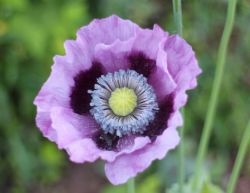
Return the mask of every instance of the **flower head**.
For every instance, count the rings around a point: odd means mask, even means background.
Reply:
[[[116,16],[92,21],[88,26],[83,27],[78,31],[76,40],[65,41],[66,56],[54,56],[54,62],[50,76],[41,89],[34,102],[37,107],[37,113],[36,122],[44,136],[57,144],[59,148],[67,150],[71,161],[79,163],[92,162],[100,158],[106,161],[105,170],[108,179],[114,184],[125,183],[129,178],[144,170],[156,159],[162,159],[168,151],[176,147],[179,141],[179,137],[176,128],[182,125],[182,119],[179,110],[187,101],[186,91],[196,87],[196,78],[201,72],[191,46],[184,40],[177,35],[170,35],[162,30],[159,26],[155,25],[153,29],[143,29],[128,20],[124,20]]]

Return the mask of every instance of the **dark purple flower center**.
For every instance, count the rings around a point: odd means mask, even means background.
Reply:
[[[117,145],[120,138],[116,135],[108,133],[104,133],[101,129],[100,131],[96,133],[93,137],[93,139],[98,147],[101,149],[108,150],[115,150],[117,149]]]
[[[170,117],[170,116],[173,111],[173,95],[167,95],[159,105],[159,111],[156,113],[155,118],[152,123],[148,125],[146,130],[143,134],[144,136],[148,136],[153,141],[155,140],[157,136],[162,134],[163,132],[167,127],[167,121]]]
[[[156,61],[149,58],[148,58],[141,52],[136,52],[129,55],[128,60],[130,65],[130,69],[131,69],[142,75],[147,78],[151,75],[153,71],[156,67]]]
[[[79,72],[74,79],[75,83],[74,87],[72,87],[70,98],[70,104],[74,112],[81,115],[85,114],[89,114],[91,109],[90,103],[92,98],[90,93],[88,93],[89,90],[93,90],[98,78],[105,73],[103,66],[100,62],[94,61],[91,68],[85,71]],[[158,101],[159,110],[154,114],[154,119],[149,122],[141,132],[131,134],[136,135],[148,136],[153,142],[157,137],[157,136],[162,134],[167,127],[167,123],[170,116],[173,111],[173,95],[169,95],[164,98],[164,100]],[[139,52],[134,52],[128,56],[129,69],[133,70],[147,78],[153,75],[156,65],[155,61],[147,57],[143,53]],[[119,140],[124,136],[117,136],[115,132],[105,132],[105,129],[101,128],[103,127],[100,123],[100,128],[98,132],[92,136],[92,137],[96,144],[100,149],[111,150],[115,151]]]
[[[94,61],[91,68],[85,71],[82,71],[78,73],[74,79],[75,84],[73,88],[72,89],[70,97],[70,104],[74,112],[78,114],[84,114],[89,113],[90,107],[91,96],[90,95],[87,91],[91,89],[93,89],[93,87],[96,82],[97,77],[101,76],[103,72],[102,67],[102,65],[98,62]]]

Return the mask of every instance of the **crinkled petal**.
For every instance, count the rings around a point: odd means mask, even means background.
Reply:
[[[36,98],[35,97],[34,103],[38,108],[38,109],[43,111],[47,111],[53,106],[59,106],[68,107],[69,103],[69,97],[71,89],[71,86],[74,84],[72,75],[71,73],[66,66],[62,63],[55,63],[52,67],[52,71],[50,76],[48,80],[45,82]]]
[[[77,74],[79,71],[88,69],[91,67],[93,58],[93,54],[90,52],[89,45],[85,43],[81,43],[77,40],[66,40],[64,44],[66,54],[67,55],[56,58],[57,59],[56,62],[61,63],[66,63],[68,68],[68,70],[72,71],[74,73],[73,75]]]
[[[128,20],[124,20],[114,15],[104,19],[97,19],[93,20],[90,24],[86,26],[81,28],[77,33],[77,40],[80,44],[84,44],[89,46],[90,51],[93,52],[97,44],[102,43],[108,45],[109,45],[116,41],[116,40],[125,41],[129,39],[134,36],[136,31],[139,27],[135,24],[132,22]]]
[[[81,116],[77,114],[73,113],[71,109],[69,109],[58,107],[53,107],[51,110],[51,119],[52,123],[51,127],[53,128],[57,135],[56,141],[58,145],[59,148],[64,148],[68,146],[71,143],[77,140],[91,136],[96,132],[99,127],[91,116]]]
[[[162,135],[158,137],[156,141],[150,144],[149,144],[143,148],[130,154],[125,154],[118,157],[115,161],[106,163],[105,166],[105,172],[108,178],[112,184],[116,185],[120,184],[125,183],[128,179],[137,175],[137,173],[144,171],[147,167],[149,167],[152,161],[156,159],[163,159],[167,152],[172,149],[177,145],[179,141],[179,137],[177,131],[173,128],[167,128]]]
[[[50,140],[55,141],[56,135],[54,131],[51,126],[52,121],[51,123],[50,111],[52,107],[56,106],[65,107],[65,108],[69,107],[69,98],[70,88],[73,83],[73,82],[70,71],[68,71],[66,66],[62,63],[57,63],[55,60],[55,64],[52,67],[52,71],[50,76],[49,78],[44,84],[38,95],[36,97],[34,101],[34,103],[37,107],[37,112],[36,121],[37,125],[40,129],[45,137],[49,138]]]
[[[201,69],[199,68],[197,60],[191,46],[183,39],[181,38],[177,35],[173,35],[168,38],[168,39],[165,44],[164,48],[167,53],[168,70],[177,84],[179,89],[184,90],[192,89],[196,84],[196,77],[201,73]]]
[[[36,117],[36,124],[37,126],[40,130],[44,136],[45,138],[46,136],[49,140],[54,141],[55,141],[56,137],[56,133],[55,132],[51,126],[52,122],[51,123],[50,113],[48,112],[38,111]]]
[[[164,38],[159,44],[159,48],[157,54],[156,63],[157,67],[153,74],[150,76],[149,83],[153,86],[156,93],[159,101],[160,101],[166,96],[173,92],[177,87],[176,83],[175,82],[172,77],[167,68],[167,54],[163,47],[167,39],[168,38]]]
[[[181,38],[177,35],[173,35],[168,38],[168,39],[165,44],[164,48],[167,54],[167,60],[168,66],[167,66],[170,73],[175,81],[177,85],[176,91],[175,94],[175,109],[179,109],[180,107],[184,106],[187,100],[186,90],[193,89],[197,84],[196,77],[201,73],[201,69],[199,68],[197,60],[191,46],[183,39]]]
[[[95,143],[94,143],[92,139],[88,138],[84,138],[68,145],[66,149],[70,157],[70,160],[77,163],[92,162],[93,162],[99,158],[99,154],[101,151],[101,150],[97,148]]]
[[[183,121],[182,116],[180,112],[181,111],[177,111],[173,113],[172,114],[167,122],[168,122],[168,127],[176,128],[181,126],[183,125]]]
[[[103,44],[98,44],[95,48],[95,59],[102,64],[106,71],[107,72],[112,72],[117,71],[121,69],[127,69],[129,64],[128,65],[127,59],[126,57],[131,50],[134,40],[134,38],[130,38],[130,39],[126,41],[122,41],[118,39],[113,43],[109,45]]]
[[[125,154],[129,154],[133,152],[146,146],[150,141],[148,137],[137,137],[132,145],[130,145],[118,152],[114,151],[109,151],[103,150],[98,148],[92,139],[88,138],[84,138],[80,140],[78,140],[68,145],[66,148],[67,151],[70,156],[71,161],[79,163],[90,162],[92,162],[99,158],[111,162],[115,160],[118,156]],[[88,143],[88,144],[86,148],[85,147],[86,143]],[[90,147],[92,148],[88,148],[88,147]]]
[[[152,59],[156,58],[159,47],[159,44],[163,38],[168,37],[168,34],[161,29],[158,25],[154,25],[154,27],[151,31],[151,29],[142,29],[140,28],[137,30],[136,39],[134,42],[133,49],[134,51],[138,51],[142,52],[148,57]]]

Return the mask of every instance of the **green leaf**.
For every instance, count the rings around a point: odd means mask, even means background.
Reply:
[[[160,186],[160,182],[159,178],[155,175],[150,175],[152,176],[148,176],[142,183],[140,183],[137,189],[137,192],[140,193],[155,193],[159,192]]]
[[[126,193],[127,187],[126,185],[114,186],[110,186],[112,185],[108,186],[105,188],[104,189],[102,193]]]
[[[223,193],[223,191],[217,186],[209,182],[205,182],[203,185],[202,190],[201,189],[200,193]]]

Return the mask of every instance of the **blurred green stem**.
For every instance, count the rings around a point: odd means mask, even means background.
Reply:
[[[230,177],[227,189],[227,193],[233,193],[235,188],[235,186],[237,182],[240,170],[242,166],[243,160],[247,152],[250,139],[250,119],[247,126],[247,127],[243,135],[242,139],[237,156],[232,172],[231,176]]]
[[[224,71],[225,61],[228,44],[233,27],[235,14],[235,11],[237,0],[229,0],[228,5],[226,21],[222,37],[220,43],[217,58],[215,76],[211,95],[210,100],[208,105],[208,109],[202,134],[201,140],[199,146],[194,177],[194,188],[197,189],[199,184],[199,179],[201,179],[201,175],[202,165],[204,161],[207,150],[208,143],[210,136],[215,115],[215,113],[217,105],[219,93],[221,86],[222,79]]]
[[[128,193],[135,193],[135,178],[133,178],[129,180],[127,184],[128,186]]]
[[[185,174],[185,166],[184,168],[185,164],[184,155],[185,154],[184,147],[184,139],[185,123],[185,110],[183,107],[182,111],[183,121],[183,126],[180,130],[180,137],[181,139],[179,149],[179,192],[182,193],[183,193],[183,189]]]
[[[177,32],[181,37],[182,35],[182,27],[183,29],[182,20],[182,11],[181,0],[172,0],[173,5],[173,9],[174,19],[177,31]]]
[[[184,176],[184,169],[185,171],[184,162],[184,134],[185,126],[184,128],[185,122],[185,118],[184,109],[182,109],[183,121],[184,121],[183,126],[180,130],[180,135],[181,139],[179,147],[179,192],[181,193],[183,192]],[[182,35],[182,27],[183,29],[182,20],[182,7],[181,0],[174,0],[172,1],[173,7],[173,12],[175,24],[177,31],[177,32],[181,37]]]

